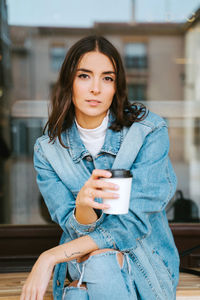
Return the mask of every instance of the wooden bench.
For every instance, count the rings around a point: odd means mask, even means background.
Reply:
[[[28,273],[4,273],[0,274],[0,300],[19,300],[21,291],[21,289],[27,277]],[[180,279],[179,284],[177,290],[177,295],[176,299],[179,300],[200,300],[200,277],[188,274],[181,273],[180,275]],[[52,280],[51,280],[48,287],[47,291],[45,295],[44,300],[53,300],[52,291]]]
[[[180,277],[179,284],[177,288],[177,295],[176,299],[179,300],[200,300],[200,277],[193,275],[184,273],[180,273]]]

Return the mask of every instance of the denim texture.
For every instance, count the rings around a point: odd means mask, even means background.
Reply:
[[[78,263],[74,259],[69,266],[70,277],[74,280],[78,280],[77,288],[69,287],[64,287],[63,300],[84,299],[93,299],[98,300],[102,299],[107,300],[113,299],[118,300],[134,300],[141,299],[145,300],[150,299],[175,300],[175,288],[173,284],[173,280],[160,261],[160,259],[154,258],[155,262],[151,262],[152,259],[151,254],[147,253],[140,241],[134,255],[131,255],[124,253],[123,263],[122,268],[119,264],[117,258],[117,251],[107,252],[91,256],[89,259],[82,263]],[[79,286],[86,282],[87,284],[87,289]]]
[[[36,140],[34,151],[34,165],[37,172],[37,183],[49,210],[52,219],[62,227],[63,233],[60,243],[64,243],[81,236],[88,235],[93,239],[100,249],[107,248],[116,249],[129,256],[132,267],[132,285],[138,293],[136,299],[175,299],[175,290],[178,283],[179,273],[179,256],[168,223],[165,211],[166,206],[174,194],[177,182],[175,174],[168,155],[169,147],[168,129],[165,121],[159,116],[150,111],[146,119],[134,124],[129,128],[124,127],[121,131],[115,132],[108,128],[106,134],[104,145],[99,153],[90,162],[86,159],[90,154],[81,141],[75,122],[70,129],[62,133],[62,139],[67,148],[62,147],[57,138],[54,143],[49,143],[49,138],[46,134]],[[101,212],[97,221],[88,225],[79,224],[74,215],[76,196],[95,168],[99,169],[122,168],[129,169],[133,176],[129,213],[124,215],[107,215]],[[71,271],[73,262],[57,264],[54,273],[54,299],[61,300],[64,289],[64,283],[67,266]],[[149,286],[154,293],[145,298],[145,291]],[[110,112],[109,119],[109,126],[114,118]],[[82,299],[87,299],[85,293]],[[95,200],[101,202],[100,198]],[[72,289],[76,293],[76,288]]]
[[[127,255],[124,255],[123,263],[122,267],[119,265],[117,257],[117,251],[110,251],[103,253],[95,255],[90,257],[86,261],[82,263],[78,263],[74,261],[73,269],[70,270],[70,274],[73,280],[79,280],[77,288],[73,290],[73,298],[71,292],[71,287],[65,287],[63,295],[63,300],[70,299],[79,299],[77,295],[79,294],[80,290],[80,286],[82,282],[87,282],[87,288],[86,292],[89,298],[79,298],[82,299],[102,299],[106,300],[115,299],[122,299],[126,300],[137,299],[137,296],[133,284],[131,276],[131,268],[130,261]]]

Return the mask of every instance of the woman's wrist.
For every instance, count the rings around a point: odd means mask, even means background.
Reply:
[[[57,264],[57,260],[56,253],[53,252],[55,252],[54,249],[56,248],[52,248],[52,249],[47,250],[40,255],[38,259],[38,260],[43,261],[51,267],[53,267]]]
[[[76,203],[75,216],[77,221],[81,224],[90,224],[94,223],[98,219],[97,215],[92,207],[86,206],[82,204],[81,203],[79,196],[77,196]]]
[[[97,221],[98,217],[93,208],[89,207],[77,206],[75,210],[75,215],[76,219],[80,224],[84,224],[86,225],[91,224]]]

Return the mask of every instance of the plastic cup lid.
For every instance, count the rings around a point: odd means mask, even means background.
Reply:
[[[112,177],[110,178],[128,178],[133,177],[133,176],[130,171],[131,170],[121,169],[106,169],[106,171],[108,171],[112,173]]]

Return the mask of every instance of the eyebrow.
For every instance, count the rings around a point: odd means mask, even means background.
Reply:
[[[81,71],[89,73],[94,73],[92,71],[87,69],[82,68],[78,68],[80,69],[77,69],[77,71]],[[110,71],[106,71],[101,74],[112,74],[116,75],[116,72]]]

